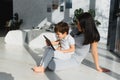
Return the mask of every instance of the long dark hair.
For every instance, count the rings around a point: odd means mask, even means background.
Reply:
[[[83,44],[85,44],[83,45],[95,42],[98,42],[100,40],[100,36],[95,24],[95,22],[90,13],[86,12],[84,13],[82,13],[82,14],[77,17],[79,18],[77,18],[80,25],[80,27],[82,31],[84,33],[84,37],[85,37]]]

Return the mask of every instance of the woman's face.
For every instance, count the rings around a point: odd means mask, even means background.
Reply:
[[[82,32],[82,31],[79,21],[77,21],[77,25],[78,31]]]

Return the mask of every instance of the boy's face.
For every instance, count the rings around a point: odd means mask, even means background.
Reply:
[[[64,39],[66,37],[67,33],[66,32],[62,34],[61,32],[57,32],[56,34],[59,39]]]

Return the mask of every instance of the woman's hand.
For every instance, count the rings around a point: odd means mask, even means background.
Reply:
[[[99,67],[98,58],[98,50],[97,45],[98,47],[98,42],[95,42],[91,44],[92,55],[96,66],[97,71],[102,72],[110,72],[110,70],[107,70],[109,69]]]
[[[98,69],[97,67],[97,71],[102,72],[110,72],[110,70],[108,69],[99,67]]]

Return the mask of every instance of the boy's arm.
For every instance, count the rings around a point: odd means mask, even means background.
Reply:
[[[59,50],[64,53],[74,52],[75,50],[75,45],[73,44],[74,45],[70,45],[70,48],[65,50]]]
[[[55,41],[51,41],[52,45],[58,45],[59,44],[59,40]]]

